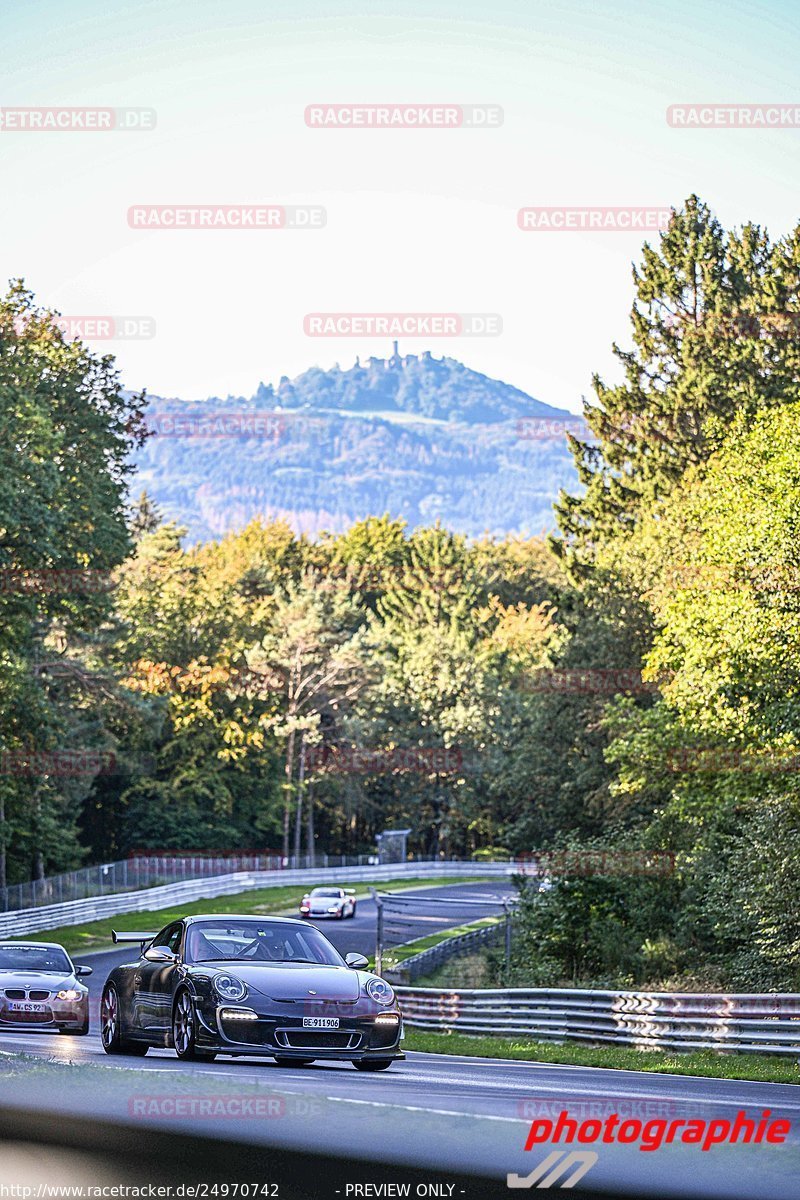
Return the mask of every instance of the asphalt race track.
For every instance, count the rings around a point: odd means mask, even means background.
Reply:
[[[374,954],[376,938],[376,904],[371,898],[358,899],[356,916],[344,920],[326,919],[311,922],[329,938],[341,953],[358,952],[370,956]],[[402,941],[426,936],[443,928],[456,926],[485,916],[495,911],[479,904],[473,908],[460,904],[438,908],[419,906],[423,911],[402,913],[403,927]],[[116,950],[85,955],[83,959],[94,968],[94,975],[86,980],[93,1003],[93,1024],[99,1009],[99,1000],[105,978],[113,967],[136,957],[137,946],[128,945]],[[495,882],[463,884],[434,888],[413,888],[413,894],[421,898],[431,896],[438,900],[450,897],[456,899],[503,897],[512,894],[513,889],[499,880]],[[216,911],[212,899],[208,908],[209,914]],[[286,915],[300,916],[298,912],[286,910]],[[298,901],[303,889],[298,888]],[[496,912],[501,913],[503,909],[498,905]],[[408,896],[410,891],[400,893]]]
[[[656,1152],[642,1152],[637,1146],[596,1145],[598,1160],[575,1190],[605,1187],[636,1196],[727,1197],[745,1200],[779,1200],[800,1197],[800,1091],[793,1086],[727,1081],[413,1053],[381,1075],[362,1075],[345,1062],[283,1068],[269,1060],[219,1058],[215,1064],[180,1063],[172,1051],[150,1051],[144,1060],[104,1055],[94,1013],[92,1032],[86,1039],[30,1032],[0,1035],[0,1103],[53,1114],[82,1115],[126,1122],[145,1132],[149,1125],[286,1148],[312,1148],[346,1157],[374,1156],[376,1184],[391,1181],[392,1164],[410,1164],[441,1173],[479,1171],[497,1176],[497,1196],[508,1196],[506,1172],[528,1175],[553,1149],[552,1143],[525,1153],[523,1147],[532,1120],[555,1119],[565,1108],[578,1121],[618,1114],[621,1120],[733,1119],[741,1109],[758,1120],[764,1110],[793,1122],[785,1145],[720,1145],[704,1151],[697,1145],[665,1144]],[[319,924],[343,952],[373,950],[375,914],[373,904],[361,901],[355,920]],[[96,970],[90,980],[96,1000],[110,966],[130,956],[131,949],[87,956]],[[465,884],[436,890],[435,895],[498,894],[497,884]],[[318,1196],[346,1200],[346,1194],[320,1181]],[[469,910],[453,907],[453,925],[470,918]],[[422,919],[420,932],[430,931],[430,923]]]

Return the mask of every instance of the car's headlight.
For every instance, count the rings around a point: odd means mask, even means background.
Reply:
[[[341,906],[337,905],[328,908],[328,912],[331,913],[335,913],[339,911]]]
[[[80,992],[75,989],[65,989],[67,990],[62,990],[57,993],[57,999],[64,1001],[77,1001],[80,997]]]
[[[390,985],[383,979],[376,977],[372,977],[367,980],[365,987],[368,996],[377,1003],[383,1006],[388,1006],[394,1002],[395,995]]]
[[[227,1001],[239,1001],[244,999],[247,994],[247,988],[244,983],[234,976],[227,974],[221,974],[214,977],[213,982],[213,986],[218,996]]]

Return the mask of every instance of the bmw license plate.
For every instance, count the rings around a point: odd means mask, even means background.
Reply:
[[[303,1019],[303,1028],[312,1029],[338,1029],[340,1023],[339,1018],[327,1017],[309,1017]]]
[[[47,1007],[44,1003],[30,1002],[8,1002],[8,1007],[11,1012],[26,1012],[41,1013],[45,1012]]]

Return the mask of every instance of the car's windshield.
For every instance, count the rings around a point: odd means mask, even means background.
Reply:
[[[310,895],[314,898],[333,898],[337,899],[341,898],[341,893],[339,889],[314,889]]]
[[[186,960],[194,963],[236,961],[255,963],[304,962],[322,965],[343,966],[344,961],[332,944],[312,926],[306,925],[265,921],[233,921],[203,921],[189,926],[186,947]]]
[[[65,974],[72,972],[72,966],[65,952],[57,947],[11,945],[0,945],[0,971],[30,971]]]

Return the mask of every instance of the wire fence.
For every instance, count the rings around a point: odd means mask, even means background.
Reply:
[[[239,853],[219,855],[205,855],[152,853],[135,855],[127,859],[84,868],[45,878],[0,888],[0,912],[9,912],[102,897],[175,883],[216,877],[241,872],[252,872],[370,865],[378,863],[377,855],[335,856],[327,854],[284,858],[274,853]]]

